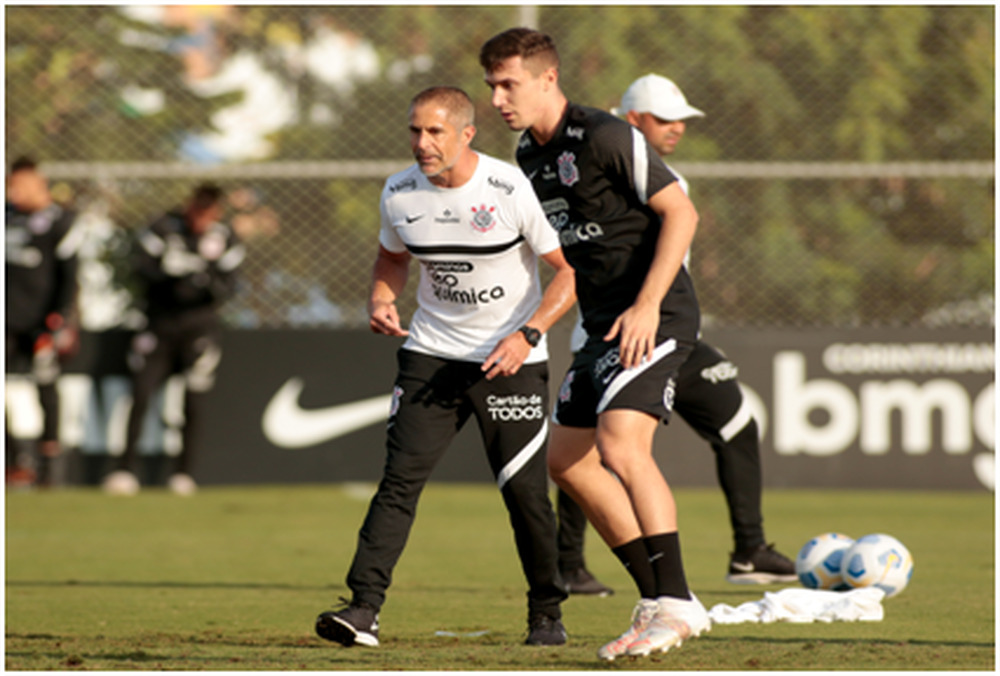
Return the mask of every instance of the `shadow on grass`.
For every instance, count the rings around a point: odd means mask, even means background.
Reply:
[[[166,654],[154,654],[141,650],[133,650],[94,652],[51,652],[17,651],[6,651],[7,663],[14,662],[14,668],[27,669],[26,664],[36,663],[40,660],[49,660],[57,663],[61,669],[76,671],[98,669],[105,670],[109,667],[118,670],[140,671],[185,670],[222,670],[229,671],[244,660],[240,656],[201,656]],[[22,664],[17,663],[17,659],[24,660]],[[39,667],[30,667],[34,670]]]
[[[954,647],[995,648],[995,641],[935,641],[915,639],[901,640],[845,638],[824,638],[808,637],[804,638],[784,637],[735,636],[723,637],[702,635],[696,644],[741,642],[807,646],[838,645],[867,646],[895,646]],[[311,636],[289,639],[234,638],[224,633],[211,631],[182,637],[185,643],[207,645],[223,645],[239,647],[280,647],[313,649],[318,648],[332,648],[339,651],[343,648]],[[387,648],[406,649],[444,647],[452,645],[455,641],[442,642],[438,639],[429,640],[398,639],[399,645],[392,646],[393,640],[389,639]],[[4,638],[27,640],[68,640],[74,637],[49,634],[6,632]],[[502,637],[496,635],[462,642],[463,646],[501,647],[508,642]],[[346,650],[343,656],[362,654],[377,654],[368,650]]]
[[[910,640],[902,641],[871,639],[839,638],[829,639],[801,638],[734,637],[730,638],[703,636],[697,639],[696,645],[709,652],[725,648],[724,643],[739,643],[781,645],[793,650],[797,647],[804,651],[824,646],[879,650],[900,649],[910,647],[952,649],[966,648],[991,650],[989,664],[993,664],[992,652],[995,642]],[[686,643],[680,653],[671,652],[639,658],[628,657],[609,662],[588,658],[581,659],[572,657],[559,659],[557,669],[565,671],[625,671],[666,669],[671,664],[673,668],[687,671],[692,669],[688,659],[702,660],[702,654],[692,654]],[[849,666],[831,669],[831,671],[856,671]],[[815,668],[808,666],[795,666],[794,670]],[[669,660],[680,659],[680,663]],[[694,667],[699,671],[705,667]]]
[[[676,662],[674,654],[622,660],[609,664],[591,656],[589,646],[584,657],[579,645],[554,648],[522,647],[519,640],[510,636],[511,643],[498,636],[492,640],[463,642],[457,656],[458,645],[440,645],[430,640],[390,640],[379,650],[346,649],[311,637],[267,639],[241,639],[228,634],[203,635],[162,635],[173,640],[156,652],[129,648],[77,651],[68,646],[66,651],[31,651],[19,646],[6,652],[7,659],[19,667],[18,660],[36,661],[41,658],[58,661],[64,668],[79,669],[100,665],[141,670],[156,668],[178,669],[228,669],[279,662],[279,670],[295,670],[289,663],[301,660],[300,669],[323,669],[339,671],[375,671],[419,669],[441,648],[444,670],[480,671],[610,671],[657,670],[669,666],[689,670],[704,659],[704,655],[734,643],[782,645],[791,648],[847,647],[882,651],[912,647],[993,649],[993,642],[859,639],[814,639],[750,637],[717,638],[703,635],[696,643],[703,649],[698,653],[683,652],[679,657],[687,655],[696,662]],[[181,645],[214,646],[224,652],[213,655],[177,653]],[[7,640],[26,639],[51,640],[59,637],[48,634],[27,634],[7,633]],[[275,656],[267,654],[275,649],[303,651]],[[246,654],[248,649],[266,651],[261,654]],[[846,667],[834,671],[852,671]]]
[[[114,652],[79,653],[67,652],[54,652],[40,653],[32,651],[23,651],[14,650],[5,652],[7,657],[17,657],[37,659],[42,658],[57,660],[63,660],[68,659],[74,661],[78,659],[142,662],[162,662],[173,658],[160,654],[151,654],[141,650]]]

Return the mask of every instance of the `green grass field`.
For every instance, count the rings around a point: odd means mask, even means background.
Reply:
[[[287,487],[208,488],[189,500],[152,489],[135,498],[109,498],[92,489],[6,495],[6,670],[457,670],[461,671],[552,670],[993,670],[995,665],[994,495],[983,493],[805,491],[771,490],[764,495],[767,536],[790,556],[814,534],[835,529],[854,537],[873,532],[891,533],[907,544],[916,561],[913,582],[900,596],[885,601],[882,622],[715,626],[710,633],[662,656],[604,664],[596,659],[596,648],[625,629],[636,596],[625,572],[592,531],[588,535],[588,566],[619,593],[609,598],[572,597],[563,606],[570,642],[560,648],[531,648],[521,645],[526,632],[525,590],[499,494],[489,485],[430,484],[425,493],[413,534],[397,570],[381,620],[381,647],[344,649],[314,636],[314,617],[348,594],[343,582],[371,487],[342,485]],[[723,580],[731,544],[721,492],[716,489],[677,490],[685,565],[691,586],[707,607],[760,599],[768,587],[730,585]]]

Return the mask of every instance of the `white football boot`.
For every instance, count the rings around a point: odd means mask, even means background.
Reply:
[[[698,636],[710,629],[711,621],[704,607],[692,592],[690,601],[672,597],[662,596],[657,599],[658,609],[654,617],[636,640],[627,647],[627,654],[633,656],[646,656],[653,652],[666,652],[671,648],[680,646],[684,640]]]
[[[599,658],[610,661],[626,653],[630,645],[644,632],[659,610],[658,601],[644,598],[638,601],[632,613],[631,625],[628,630],[619,637],[601,647],[598,652]]]

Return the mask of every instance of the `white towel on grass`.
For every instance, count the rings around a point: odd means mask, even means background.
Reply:
[[[736,608],[722,603],[714,606],[707,612],[713,623],[720,624],[791,622],[799,623],[845,621],[881,621],[883,617],[882,601],[885,592],[873,587],[868,587],[841,592],[807,589],[790,588],[775,592],[765,592],[763,600],[743,603]]]

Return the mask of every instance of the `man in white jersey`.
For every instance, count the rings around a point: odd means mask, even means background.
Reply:
[[[762,483],[758,429],[737,381],[738,369],[722,353],[699,337],[692,352],[679,369],[674,409],[715,451],[717,475],[727,503],[734,540],[734,549],[728,562],[727,581],[738,584],[764,584],[797,582],[794,562],[765,542],[761,505]],[[669,79],[653,73],[634,80],[623,95],[620,108],[612,110],[638,129],[661,157],[673,155],[686,130],[686,120],[705,116],[704,112],[690,105],[679,87]],[[582,509],[561,489],[557,497],[558,533],[561,572],[570,592],[608,595],[612,591],[595,579],[584,566],[583,544],[586,519]],[[579,320],[571,338],[571,350],[575,353],[582,349],[587,337]],[[671,166],[671,171],[687,194],[688,182]]]
[[[320,613],[315,625],[320,637],[346,645],[378,646],[378,613],[412,525],[420,492],[453,438],[472,415],[479,424],[489,463],[508,510],[523,571],[528,581],[528,645],[561,645],[567,640],[559,605],[567,596],[558,573],[554,515],[547,491],[548,386],[546,332],[575,301],[574,275],[528,181],[516,167],[473,151],[470,144],[475,134],[473,103],[461,89],[435,86],[416,95],[409,108],[410,142],[416,164],[388,179],[381,197],[382,224],[369,304],[370,328],[377,333],[408,338],[398,353],[399,367],[387,429],[387,457],[383,476],[359,534],[357,549],[346,581],[353,595],[346,608]],[[407,330],[403,328],[395,302],[406,285],[410,259],[420,262],[418,307]],[[536,269],[539,257],[555,269],[555,275],[543,294]]]

